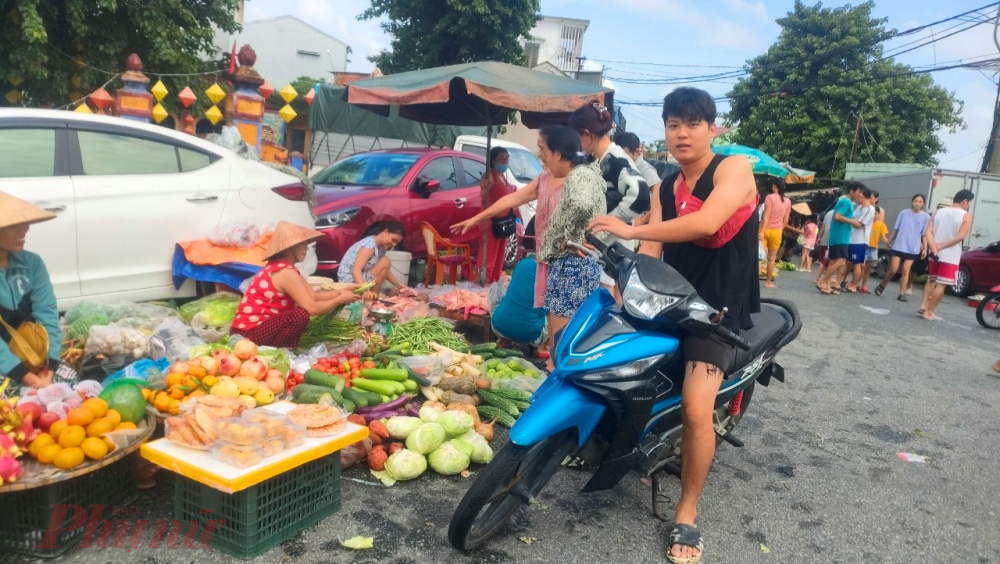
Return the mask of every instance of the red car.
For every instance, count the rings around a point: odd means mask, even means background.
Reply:
[[[403,224],[406,233],[402,248],[416,257],[426,256],[426,247],[419,225],[426,220],[443,236],[457,243],[469,243],[476,255],[481,231],[477,229],[462,236],[451,236],[450,226],[474,216],[482,210],[479,182],[486,170],[485,159],[476,155],[445,149],[413,149],[401,148],[356,154],[332,165],[315,176],[317,206],[315,210],[317,217],[316,228],[326,235],[317,242],[318,274],[334,275],[344,254],[356,241],[375,233],[377,223],[387,220],[396,220]]]
[[[956,277],[956,283],[952,288],[953,292],[958,295],[964,297],[974,292],[988,292],[993,288],[1000,285],[1000,242],[996,242],[985,247],[965,252],[961,258],[959,271]]]

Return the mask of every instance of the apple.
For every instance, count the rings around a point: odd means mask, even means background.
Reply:
[[[38,427],[44,432],[48,432],[52,424],[60,420],[59,415],[51,412],[45,412],[40,415],[37,421]]]
[[[251,341],[244,339],[237,343],[234,348],[234,353],[240,360],[245,361],[255,357],[257,353],[257,345]]]
[[[36,423],[44,412],[43,406],[35,402],[27,401],[16,407],[15,411],[19,413],[24,417],[29,418]]]
[[[281,393],[285,386],[285,382],[281,376],[280,373],[274,370],[269,370],[266,378],[264,382],[266,388],[270,390],[273,394],[277,395]]]

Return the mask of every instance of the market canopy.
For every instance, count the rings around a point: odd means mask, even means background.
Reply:
[[[432,68],[361,80],[347,85],[347,102],[388,117],[392,106],[398,106],[399,117],[432,124],[468,126],[505,125],[511,112],[520,111],[523,124],[532,129],[551,124],[564,124],[571,112],[591,102],[598,102],[613,110],[613,90],[597,85],[505,63],[487,61]]]
[[[732,155],[740,155],[747,159],[753,166],[753,173],[773,176],[781,178],[785,178],[788,174],[788,170],[775,159],[769,155],[757,149],[740,145],[732,144],[713,146],[711,150],[717,154],[729,156]]]
[[[309,111],[309,126],[312,130],[338,134],[385,139],[395,139],[426,146],[453,147],[457,137],[463,135],[485,136],[486,132],[484,127],[460,127],[423,123],[399,117],[399,107],[393,106],[387,115],[381,115],[350,105],[345,100],[347,87],[328,84],[322,84]]]
[[[795,168],[786,163],[782,163],[782,166],[786,169],[788,173],[785,179],[786,184],[808,184],[814,182],[816,172]]]

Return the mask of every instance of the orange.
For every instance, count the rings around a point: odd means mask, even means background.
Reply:
[[[136,424],[129,422],[123,422],[116,426],[112,431],[133,430],[137,429]]]
[[[60,420],[55,422],[50,426],[49,433],[53,438],[57,441],[62,431],[66,429],[68,425],[67,420]]]
[[[95,419],[104,417],[108,410],[108,406],[105,400],[98,398],[90,398],[83,403],[83,407],[91,411]]]
[[[78,447],[86,437],[86,432],[83,427],[75,425],[70,425],[59,435],[59,443],[63,448]]]
[[[67,423],[72,426],[74,425],[84,427],[90,424],[96,418],[89,408],[81,407],[70,410],[67,419]]]
[[[169,397],[175,400],[179,400],[184,398],[186,394],[184,391],[178,388],[172,388],[169,393]]]
[[[38,462],[45,464],[52,464],[55,458],[62,449],[58,444],[54,443],[43,447],[40,450],[37,458]]]
[[[164,393],[160,393],[162,394],[158,394],[153,404],[156,409],[162,413],[167,413],[169,410],[169,403],[171,400],[170,396]]]
[[[110,438],[106,437],[102,437],[102,441],[103,441],[107,448],[107,452],[113,452],[117,447],[116,445]]]
[[[153,393],[152,390],[146,388],[142,388],[142,392],[144,399],[148,401]]]
[[[53,462],[55,466],[61,469],[71,469],[81,464],[84,460],[84,451],[78,447],[72,447],[61,450],[55,457]]]
[[[170,401],[168,411],[170,415],[179,415],[179,406],[180,402],[175,399]]]
[[[109,409],[105,417],[111,422],[113,427],[118,425],[121,421],[121,416],[118,411],[113,409]]]
[[[188,370],[188,375],[198,378],[203,378],[207,375],[207,371],[201,366],[190,366]]]
[[[94,420],[91,424],[86,427],[87,437],[97,437],[105,434],[111,431],[116,426],[106,417],[102,417]]]
[[[193,398],[203,396],[207,394],[204,390],[198,389],[199,390],[195,390],[188,395],[189,398]]]
[[[186,375],[178,373],[171,373],[166,377],[165,382],[166,386],[169,387],[177,385],[181,383],[185,379]]]
[[[51,435],[45,433],[41,433],[33,440],[29,446],[29,454],[37,459],[40,451],[43,447],[54,444],[56,442]]]
[[[81,449],[87,457],[94,460],[98,460],[104,457],[108,452],[108,447],[101,438],[94,437],[86,438],[81,445]]]

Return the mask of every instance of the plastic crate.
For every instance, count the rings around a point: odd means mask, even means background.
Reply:
[[[79,505],[91,511],[91,505],[105,505],[103,518],[110,518],[108,509],[129,504],[137,497],[137,468],[139,453],[135,452],[111,464],[84,475],[45,486],[26,490],[0,494],[0,553],[9,551],[36,557],[49,558],[56,557],[78,546],[84,532],[85,526],[72,530],[60,530],[54,549],[35,548],[41,544],[52,515],[53,505]],[[76,511],[68,510],[60,527],[64,529],[71,524]]]
[[[211,539],[211,547],[240,559],[251,559],[264,553],[300,532],[338,511],[341,506],[341,481],[340,452],[335,452],[241,491],[228,494],[179,475],[175,482],[174,517],[182,522],[197,521],[201,532],[208,520],[224,520],[223,524],[214,530]],[[212,513],[201,513],[208,509]]]

